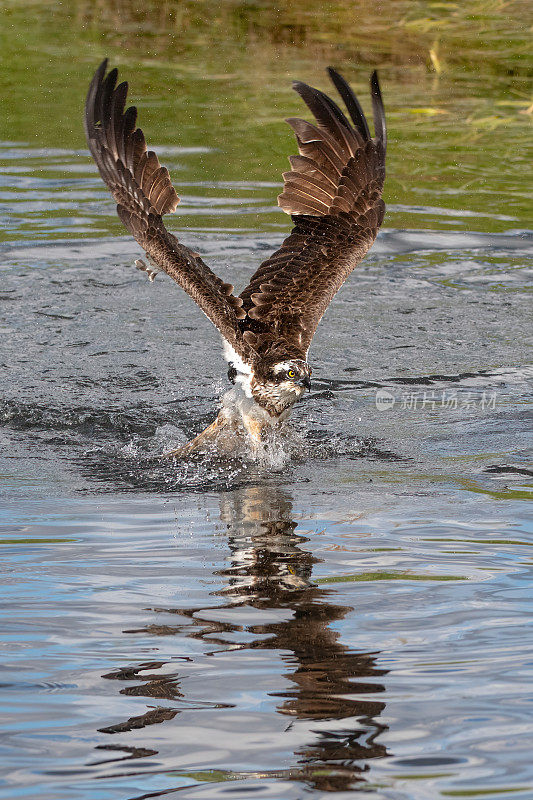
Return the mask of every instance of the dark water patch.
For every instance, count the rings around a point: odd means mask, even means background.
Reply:
[[[122,442],[129,441],[133,435],[154,436],[159,421],[149,418],[153,416],[153,411],[144,407],[125,410],[102,410],[84,407],[77,408],[51,407],[17,401],[5,401],[0,406],[0,418],[2,425],[19,431],[68,432],[70,441],[74,436],[93,441],[111,438]]]
[[[523,475],[529,477],[533,477],[533,469],[528,469],[522,466],[508,465],[493,465],[485,468],[485,472],[494,474],[511,475]]]
[[[336,393],[350,390],[384,388],[392,384],[397,384],[409,386],[437,386],[441,384],[451,384],[460,387],[471,387],[481,391],[486,387],[490,387],[504,382],[506,378],[512,377],[512,369],[492,371],[486,369],[476,372],[465,372],[453,375],[436,374],[407,376],[400,377],[392,376],[387,376],[379,381],[372,381],[317,378],[311,383],[319,389],[324,387],[323,391],[315,391],[311,394],[312,399],[332,399]],[[345,368],[345,372],[359,371],[359,368]],[[521,370],[517,370],[516,375],[519,379]],[[529,371],[525,367],[524,375]],[[415,347],[414,344],[406,347]]]

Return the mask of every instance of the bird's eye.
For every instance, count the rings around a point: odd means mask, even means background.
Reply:
[[[289,371],[288,369],[287,376],[291,379],[295,377],[296,374],[294,370],[290,369]]]

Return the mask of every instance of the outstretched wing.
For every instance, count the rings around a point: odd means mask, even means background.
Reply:
[[[385,174],[386,131],[384,109],[376,72],[371,76],[371,84],[375,137],[371,138],[367,122],[355,95],[344,79],[331,68],[327,71],[346,105],[353,125],[338,106],[324,93],[299,82],[293,85],[316,118],[316,126],[300,119],[286,120],[295,132],[300,155],[290,157],[292,170],[284,174],[284,190],[277,200],[282,209],[292,216],[295,226],[280,248],[259,267],[248,286],[240,295],[251,322],[246,321],[240,324],[251,328],[247,338],[260,352],[270,348],[275,337],[280,336],[304,359],[319,322],[333,297],[355,266],[359,263],[373,243],[383,219],[385,207],[381,197]]]
[[[134,106],[124,110],[128,87],[127,83],[116,84],[118,74],[116,69],[111,70],[106,77],[107,59],[97,70],[90,85],[86,99],[84,125],[88,146],[103,179],[117,202],[117,212],[122,222],[144,249],[154,265],[172,277],[193,299],[240,356],[246,360],[251,353],[243,338],[238,322],[246,316],[242,300],[233,295],[233,286],[225,283],[215,275],[196,253],[179,243],[176,237],[165,228],[161,215],[175,210],[179,200],[166,168],[161,166],[154,151],[148,151],[142,130],[136,127],[137,110]]]

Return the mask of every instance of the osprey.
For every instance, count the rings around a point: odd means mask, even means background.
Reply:
[[[299,81],[292,84],[315,117],[316,125],[295,117],[286,120],[296,135],[299,154],[290,157],[291,170],[283,174],[284,188],[278,199],[279,206],[292,217],[294,227],[279,249],[261,264],[239,296],[204,263],[199,254],[180,243],[165,227],[162,216],[175,210],[180,201],[165,167],[161,166],[155,153],[148,150],[142,129],[136,127],[137,108],[125,108],[128,83],[117,84],[117,69],[107,72],[107,59],[95,72],[86,97],[84,124],[88,145],[102,178],[116,200],[118,216],[146,253],[148,263],[137,259],[136,266],[147,273],[151,281],[160,270],[174,279],[202,310],[222,335],[229,377],[235,387],[226,395],[217,420],[191,443],[168,455],[182,454],[215,437],[223,427],[244,428],[257,446],[265,429],[285,421],[293,405],[310,386],[311,368],[307,361],[307,352],[318,324],[334,295],[374,242],[386,209],[381,198],[385,175],[386,131],[384,109],[376,71],[370,81],[375,134],[372,138],[367,121],[354,92],[340,74],[330,67],[327,72],[345,104],[350,119],[328,95]]]

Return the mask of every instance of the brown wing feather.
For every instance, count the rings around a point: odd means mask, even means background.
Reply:
[[[233,286],[225,283],[213,273],[197,254],[180,243],[164,226],[162,215],[175,210],[179,200],[166,168],[161,166],[155,153],[148,150],[142,130],[135,127],[137,112],[133,106],[124,111],[128,86],[125,82],[116,87],[117,69],[112,70],[105,76],[108,61],[104,61],[95,73],[87,94],[84,121],[88,146],[103,179],[117,202],[117,212],[122,222],[161,270],[171,276],[194,300],[241,357],[248,361],[251,353],[239,327],[239,321],[246,317],[242,300],[233,295]]]
[[[382,100],[376,73],[372,74],[371,87],[376,137],[371,139],[366,119],[354,94],[342,77],[330,68],[329,73],[345,102],[353,124],[327,95],[302,83],[295,83],[294,87],[314,114],[317,125],[295,119],[286,120],[295,131],[300,155],[290,157],[292,170],[284,174],[284,190],[277,200],[282,209],[291,215],[296,226],[279,250],[260,266],[241,295],[250,323],[246,320],[240,325],[249,329],[247,338],[263,355],[283,345],[290,354],[304,358],[318,324],[331,300],[355,266],[359,263],[373,243],[383,219],[385,207],[381,197],[385,174],[386,127]]]

